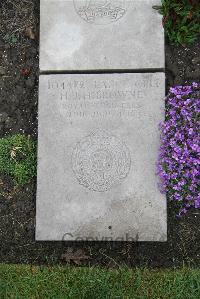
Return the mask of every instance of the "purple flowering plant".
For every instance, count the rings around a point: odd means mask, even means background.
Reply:
[[[160,183],[159,185],[161,192],[166,193],[169,200],[177,202],[179,208],[178,217],[182,216],[191,208],[200,208],[200,83],[194,83],[189,86],[178,86],[171,88],[167,97],[166,98],[166,113],[165,120],[160,124],[161,138],[161,143],[157,167],[157,173],[160,178]]]

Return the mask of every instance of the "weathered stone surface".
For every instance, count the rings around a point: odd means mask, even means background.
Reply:
[[[120,74],[44,75],[40,76],[39,115],[38,176],[36,234],[36,240],[43,240],[117,240],[165,241],[167,232],[166,207],[166,198],[158,192],[155,165],[158,152],[159,140],[158,124],[164,116],[164,103],[165,77],[163,73],[155,73],[153,74]]]
[[[161,19],[161,15],[151,6],[160,4],[160,0],[103,0],[41,0],[41,18],[40,41],[40,71],[73,70],[78,70],[139,69],[164,68],[164,37]]]

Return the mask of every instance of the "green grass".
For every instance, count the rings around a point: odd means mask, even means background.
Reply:
[[[163,24],[167,35],[172,43],[177,44],[191,44],[197,39],[200,34],[200,0],[162,0],[162,7],[154,7],[162,13],[163,17]]]
[[[16,186],[22,186],[30,181],[30,179],[36,175],[36,144],[31,138],[21,134],[17,134],[15,135],[11,135],[0,139],[0,175],[8,175],[12,177]]]
[[[57,266],[53,267],[41,267],[17,265],[8,265],[2,264],[0,267],[0,298],[17,298],[21,299],[36,298],[47,299],[45,298],[60,299],[70,298],[79,299],[112,299],[116,298],[145,299],[149,298],[162,299],[200,299],[200,270],[196,269],[190,269],[186,268],[179,270],[139,270],[141,269],[130,270],[123,268],[117,271],[105,270],[98,268],[89,268],[61,267]]]

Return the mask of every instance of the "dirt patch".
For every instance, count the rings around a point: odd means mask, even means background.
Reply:
[[[13,189],[13,185],[9,178],[1,176],[0,185],[0,242],[1,246],[0,257],[0,262],[13,263],[49,264],[59,262],[61,255],[65,252],[67,247],[80,248],[90,254],[91,258],[86,264],[113,267],[125,264],[129,266],[142,266],[163,267],[182,266],[184,262],[196,266],[200,265],[200,222],[199,211],[192,210],[181,220],[176,219],[174,208],[170,205],[168,213],[168,243],[136,243],[96,242],[92,243],[58,242],[35,242],[34,238],[35,230],[35,209],[36,183],[32,182],[21,190]],[[39,1],[29,0],[16,1],[1,0],[0,7],[0,125],[0,137],[10,133],[20,132],[31,135],[37,138],[37,110],[38,88],[38,45],[37,32],[39,32]],[[166,40],[166,66],[167,86],[196,81],[200,78],[200,41],[189,47],[178,47],[170,46]],[[25,34],[27,28],[32,28],[36,35],[33,40]]]
[[[166,53],[165,58],[166,56],[166,69],[167,87],[175,85],[183,85],[189,83],[195,82],[199,82],[200,78],[200,39],[194,45],[190,46],[174,46],[170,45],[166,39],[166,45],[165,49]]]

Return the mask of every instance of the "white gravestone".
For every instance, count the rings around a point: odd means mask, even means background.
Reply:
[[[40,71],[68,71],[113,70],[164,69],[164,34],[162,26],[162,17],[152,6],[161,4],[159,0],[74,0],[41,0],[40,52]]]
[[[38,172],[36,235],[36,240],[71,240],[156,241],[166,241],[167,236],[166,203],[165,197],[159,193],[155,172],[159,141],[158,123],[164,118],[164,103],[165,77],[163,73],[131,74],[84,74],[40,75],[39,112]]]

